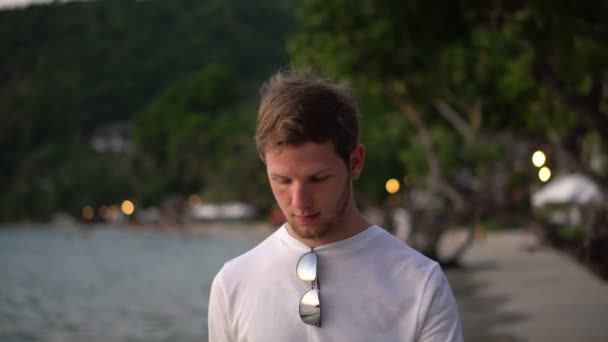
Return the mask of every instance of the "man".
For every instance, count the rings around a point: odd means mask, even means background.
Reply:
[[[264,162],[272,192],[288,222],[250,251],[226,263],[215,278],[211,289],[208,327],[210,341],[269,341],[274,342],[327,341],[462,341],[458,309],[448,283],[438,264],[415,251],[379,227],[371,224],[360,214],[353,197],[352,183],[361,174],[364,163],[364,148],[358,141],[358,111],[355,102],[346,90],[308,73],[278,73],[263,86],[257,124],[256,141],[260,156]]]

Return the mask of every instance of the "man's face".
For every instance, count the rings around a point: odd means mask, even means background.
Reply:
[[[266,168],[272,191],[279,206],[283,212],[293,233],[304,239],[317,240],[326,238],[336,233],[352,206],[351,183],[352,176],[357,177],[359,173],[359,167],[354,170],[341,159],[335,151],[332,142],[320,144],[310,142],[299,146],[276,149],[271,149],[265,153]],[[358,149],[362,150],[361,146],[352,153],[357,154]]]

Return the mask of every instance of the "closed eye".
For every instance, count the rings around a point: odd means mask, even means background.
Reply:
[[[290,179],[283,177],[279,176],[276,176],[272,177],[272,179],[273,181],[279,184],[285,185],[290,183]]]
[[[314,183],[320,183],[326,181],[331,176],[327,175],[322,175],[324,176],[312,176],[310,179],[311,182]]]

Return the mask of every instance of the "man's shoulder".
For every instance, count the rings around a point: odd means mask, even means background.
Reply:
[[[439,266],[437,262],[431,259],[388,232],[384,231],[375,241],[374,247],[377,253],[379,253],[388,265],[393,265],[393,267],[401,268],[410,272],[421,273],[429,273]]]
[[[253,248],[238,256],[225,262],[220,272],[224,274],[224,276],[229,276],[233,274],[239,277],[248,270],[252,269],[263,260],[271,259],[277,248],[279,243],[278,230],[270,235]]]

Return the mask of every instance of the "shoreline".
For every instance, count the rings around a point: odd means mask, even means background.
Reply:
[[[258,235],[260,236],[269,235],[277,229],[280,225],[276,225],[266,221],[261,221],[228,221],[190,222],[181,224],[175,223],[170,224],[164,223],[156,223],[146,224],[125,222],[111,223],[83,223],[75,221],[69,222],[22,222],[4,223],[0,224],[0,231],[5,230],[46,230],[48,229],[92,233],[96,231],[109,230],[166,234],[176,234],[192,236],[215,236]]]

